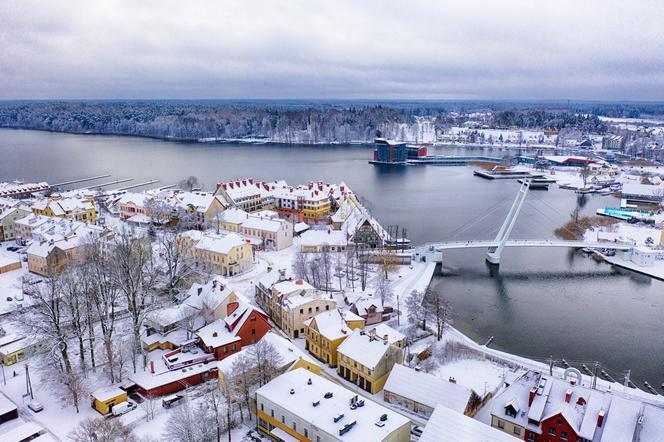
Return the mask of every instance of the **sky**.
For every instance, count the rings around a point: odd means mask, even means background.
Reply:
[[[0,0],[0,99],[148,99],[152,98],[319,99],[564,99],[593,100],[664,100],[664,5],[658,0],[466,0],[460,1],[388,0],[239,0]]]

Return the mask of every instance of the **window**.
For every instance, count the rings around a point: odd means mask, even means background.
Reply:
[[[550,427],[548,431],[548,434],[551,435],[555,436],[556,434],[556,429],[552,427]]]
[[[562,430],[560,437],[564,440],[568,440],[568,436],[569,436],[567,432],[563,431]]]
[[[304,436],[307,437],[308,437],[308,429],[305,428],[304,431]]]
[[[281,418],[281,422],[284,423],[285,423],[285,418],[282,414]]]
[[[297,431],[297,426],[296,422],[293,422],[292,427],[294,431]]]
[[[260,405],[260,410],[263,411],[264,411],[264,405],[262,402]]]
[[[274,418],[274,409],[271,409],[270,412],[271,417]]]
[[[329,305],[326,305],[325,308],[327,310],[329,310]]]
[[[312,309],[310,306],[308,309],[308,313],[312,313]]]
[[[304,309],[300,309],[300,314],[303,314],[304,313]]]
[[[254,335],[256,334],[256,329],[254,328],[251,329],[251,334]]]
[[[535,433],[534,433],[530,431],[528,431],[527,436],[528,436],[528,440],[530,441],[534,441],[535,439]]]
[[[316,306],[315,309],[316,312],[319,312],[320,307],[318,306]]]
[[[515,426],[513,430],[513,433],[516,435],[520,435],[520,428]]]
[[[503,429],[505,428],[504,423],[504,421],[500,420],[498,420],[498,427],[499,429]]]

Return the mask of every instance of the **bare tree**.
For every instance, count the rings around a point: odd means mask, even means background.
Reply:
[[[86,320],[88,316],[86,297],[87,293],[85,289],[88,281],[81,279],[81,274],[77,271],[79,267],[67,267],[62,275],[62,296],[68,315],[68,328],[75,337],[78,343],[78,350],[81,369],[85,369],[85,353],[84,342],[86,338],[88,322]]]
[[[322,277],[322,289],[327,292],[330,288],[332,277],[332,259],[330,251],[327,247],[323,247],[321,251],[316,258],[319,264],[320,273]]]
[[[166,424],[164,433],[162,433],[162,440],[177,442],[199,442],[211,439],[207,435],[209,429],[207,428],[208,424],[201,416],[205,410],[200,407],[196,407],[186,398],[184,403],[176,408],[171,414],[170,418]]]
[[[448,303],[444,300],[439,292],[431,288],[427,288],[424,297],[424,303],[428,318],[435,324],[436,328],[437,339],[439,342],[442,338],[443,333],[450,320],[451,313],[451,309]]]
[[[391,286],[388,280],[385,278],[382,272],[376,277],[375,295],[379,297],[383,305],[390,304],[393,299],[394,294]]]
[[[92,238],[84,245],[83,258],[89,276],[92,283],[91,302],[96,314],[94,315],[100,326],[106,356],[108,372],[111,383],[115,382],[114,362],[112,341],[115,330],[120,293],[106,245],[101,238]]]
[[[378,256],[378,263],[379,271],[383,273],[385,279],[389,279],[389,274],[396,271],[398,268],[398,264],[396,263],[394,254],[389,252],[388,250],[383,250]]]
[[[250,418],[251,418],[251,406],[250,402],[252,386],[257,383],[257,377],[250,357],[240,354],[235,360],[232,365],[232,371],[234,374],[235,388],[239,396],[243,398]]]
[[[408,296],[405,301],[405,305],[408,312],[408,321],[415,324],[418,326],[421,324],[422,329],[426,331],[426,326],[427,312],[424,303],[424,292],[413,290]]]
[[[158,406],[160,401],[158,397],[152,396],[147,396],[142,404],[142,407],[146,414],[146,421],[154,420],[155,412],[158,408]]]
[[[356,268],[356,262],[355,257],[356,257],[354,248],[348,247],[346,250],[345,255],[346,277],[348,286],[350,286],[354,291],[356,278],[355,274]]]
[[[296,251],[294,258],[293,267],[293,271],[296,277],[304,280],[310,283],[312,283],[309,270],[310,265],[309,260],[309,254],[301,251]]]
[[[178,185],[179,188],[186,191],[191,191],[200,188],[201,186],[197,177],[195,176],[188,176],[188,177],[180,181]]]
[[[156,283],[158,273],[154,259],[152,245],[146,238],[138,237],[126,229],[119,232],[115,238],[112,255],[115,280],[118,287],[124,295],[126,305],[131,317],[133,337],[133,349],[134,355],[141,353],[141,346],[140,335],[145,315],[154,300],[153,295],[153,289]],[[135,358],[131,358],[134,374],[137,368]]]
[[[163,232],[159,237],[160,255],[162,257],[166,275],[168,288],[172,290],[181,282],[192,274],[194,269],[194,262],[185,252],[185,241],[176,231],[168,230]]]
[[[265,340],[260,340],[259,342],[249,347],[248,355],[251,360],[251,364],[255,367],[258,382],[261,386],[266,384],[276,376],[278,370],[283,363],[283,359],[274,345]]]
[[[228,442],[231,442],[232,414],[232,405],[235,399],[232,383],[233,373],[223,373],[222,381],[220,381],[219,385],[211,384],[204,397],[204,403],[208,411],[205,416],[207,421],[214,423],[214,439],[219,442],[224,431],[227,431]]]
[[[68,437],[74,442],[88,442],[111,441],[137,442],[137,439],[130,430],[122,424],[120,420],[114,419],[94,418],[90,417],[82,421],[79,426],[70,433]]]

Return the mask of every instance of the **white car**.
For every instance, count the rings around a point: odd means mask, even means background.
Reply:
[[[136,408],[137,406],[138,405],[133,402],[126,401],[117,404],[112,407],[112,414],[115,416],[119,416],[129,412],[130,411]]]
[[[42,404],[38,401],[37,400],[33,400],[28,403],[28,408],[34,412],[39,412],[43,410],[44,408]]]

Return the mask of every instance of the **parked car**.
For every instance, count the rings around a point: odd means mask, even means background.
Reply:
[[[28,408],[34,412],[39,412],[43,410],[44,408],[42,404],[38,401],[34,400],[32,400],[27,404]]]
[[[170,408],[179,403],[184,397],[183,395],[175,394],[164,397],[162,400],[162,406],[165,408]]]
[[[411,429],[411,435],[415,436],[418,438],[422,435],[423,431],[421,427],[417,426],[413,426]]]
[[[113,406],[112,409],[112,414],[115,416],[119,416],[129,412],[137,407],[137,405],[133,402],[128,401],[124,401]]]

